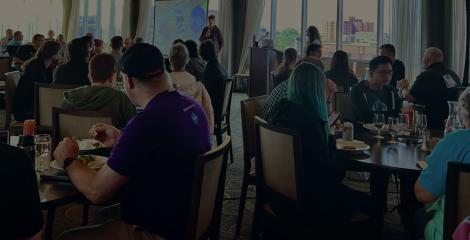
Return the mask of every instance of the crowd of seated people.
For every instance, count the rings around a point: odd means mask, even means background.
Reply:
[[[184,222],[187,201],[190,191],[191,158],[210,149],[214,125],[221,120],[227,70],[219,61],[217,45],[208,39],[199,45],[193,40],[176,39],[169,52],[170,74],[160,50],[137,37],[133,40],[116,36],[111,39],[108,54],[104,42],[89,34],[66,43],[61,35],[55,40],[53,31],[46,40],[42,34],[34,35],[32,45],[21,45],[22,35],[7,30],[7,36],[0,41],[5,46],[17,46],[16,57],[23,70],[14,98],[14,118],[19,121],[33,118],[34,95],[33,88],[35,82],[81,86],[65,92],[61,108],[77,110],[110,111],[118,114],[118,127],[97,123],[91,131],[96,139],[113,149],[107,164],[98,172],[92,171],[76,160],[78,149],[76,141],[66,137],[55,149],[54,158],[64,169],[77,189],[94,204],[102,203],[111,198],[116,192],[120,191],[122,219],[111,221],[99,226],[76,229],[64,233],[60,239],[86,239],[92,237],[102,239],[119,239],[123,236],[157,238],[182,238]],[[342,183],[346,169],[336,158],[336,140],[329,130],[328,117],[332,112],[331,101],[336,91],[349,92],[356,122],[372,124],[374,112],[384,113],[386,117],[397,117],[402,108],[402,98],[396,88],[405,89],[404,99],[424,106],[429,122],[428,128],[442,130],[448,113],[447,101],[457,100],[457,89],[461,84],[459,77],[444,65],[442,50],[430,47],[424,53],[423,64],[427,69],[411,84],[405,78],[404,64],[396,58],[394,45],[387,44],[380,47],[380,55],[370,60],[367,80],[359,81],[351,70],[347,53],[341,50],[334,53],[330,70],[325,71],[322,61],[322,42],[317,28],[312,26],[307,29],[308,44],[304,57],[299,59],[296,49],[285,49],[283,62],[276,75],[275,87],[267,98],[261,116],[271,124],[297,130],[301,133],[304,169],[306,173],[301,181],[307,184],[307,197],[312,203],[307,213],[320,217],[312,222],[319,231],[326,230],[338,224],[348,225],[358,215],[362,216],[360,223],[374,230],[354,236],[360,238],[376,236],[381,230],[391,172],[383,169],[372,171],[369,179],[371,196],[351,189]],[[406,229],[420,236],[442,235],[443,195],[445,191],[445,166],[449,160],[470,163],[467,155],[470,149],[464,140],[470,137],[467,129],[446,136],[428,158],[429,167],[420,174],[400,174],[400,216]],[[28,218],[28,224],[11,223],[19,228],[7,234],[23,233],[15,237],[30,237],[38,234],[43,224],[42,215],[38,209],[37,182],[29,174],[32,170],[23,163],[29,161],[23,151],[0,144],[2,152],[20,159],[13,167],[24,173],[24,184],[30,185],[17,191],[28,207],[22,210],[11,209],[18,213],[18,219]],[[461,115],[466,128],[470,127],[470,90],[466,89],[459,99]],[[122,73],[124,92],[114,88],[118,72]],[[279,217],[289,217],[289,213],[273,205],[273,209]],[[424,204],[437,213],[430,217],[429,212],[420,210]],[[169,177],[180,179],[170,184],[166,181]],[[413,222],[415,212],[420,218]],[[136,106],[144,110],[137,114]],[[30,56],[23,61],[22,54]],[[66,54],[62,49],[66,45]]]

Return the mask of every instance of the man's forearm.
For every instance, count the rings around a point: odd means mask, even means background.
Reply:
[[[94,203],[99,203],[100,199],[99,192],[95,188],[93,183],[97,175],[96,171],[90,169],[77,160],[74,160],[67,168],[67,174],[76,188],[83,194],[84,194],[87,199]]]

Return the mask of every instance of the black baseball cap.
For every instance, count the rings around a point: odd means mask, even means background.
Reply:
[[[122,57],[120,61],[120,68],[122,72],[132,77],[145,80],[162,75],[165,71],[163,56],[160,50],[156,47],[147,43],[139,43],[134,45],[127,50]]]

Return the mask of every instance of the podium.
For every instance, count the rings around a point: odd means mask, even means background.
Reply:
[[[248,86],[248,95],[250,98],[264,95],[268,94],[272,89],[272,81],[270,75],[271,72],[275,70],[276,66],[276,51],[272,48],[266,48],[250,47],[250,76]]]

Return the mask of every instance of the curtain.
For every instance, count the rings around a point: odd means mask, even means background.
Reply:
[[[223,47],[219,57],[222,65],[226,66],[229,73],[232,73],[232,59],[231,59],[233,51],[233,42],[232,38],[233,30],[233,1],[224,1],[223,3],[219,0],[220,11],[219,16],[219,26],[222,32],[225,46]]]
[[[122,35],[124,38],[127,37],[133,37],[131,33],[132,33],[131,20],[133,6],[132,8],[132,1],[134,0],[124,0],[123,16],[122,21]]]
[[[466,0],[452,0],[452,12],[451,16],[452,25],[451,34],[452,42],[449,57],[450,69],[456,72],[459,77],[463,80],[464,73],[466,53],[466,41],[467,43],[466,34],[467,25],[466,12]]]
[[[80,6],[81,0],[63,0],[63,6],[64,10],[63,17],[63,32],[65,40],[66,41],[70,41],[75,38],[75,36],[77,29],[79,18],[80,10]]]
[[[148,26],[149,18],[151,15],[151,11],[153,11],[153,8],[154,0],[140,0],[139,4],[139,8],[137,24],[136,29],[136,36],[143,37],[143,38],[148,40],[150,36],[147,36],[148,30],[147,32]]]
[[[392,33],[391,35],[392,43],[396,46],[397,58],[403,61],[406,69],[406,78],[413,82],[421,72],[421,55],[422,57],[421,48],[421,20],[422,0],[394,0],[392,3]]]
[[[248,71],[249,67],[249,62],[248,60],[250,52],[249,46],[250,48],[253,44],[253,35],[257,33],[261,24],[264,8],[265,0],[249,0],[246,4],[245,28],[244,30],[243,37],[242,52],[240,60],[240,64],[238,69],[238,73],[244,73]]]

